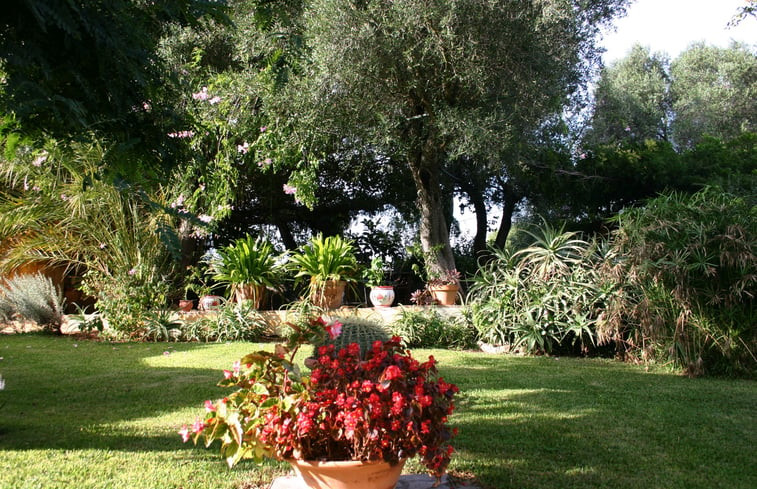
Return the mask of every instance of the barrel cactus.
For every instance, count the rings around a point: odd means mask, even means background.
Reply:
[[[375,321],[368,319],[356,317],[332,317],[331,319],[337,321],[342,324],[341,332],[335,339],[327,338],[323,343],[315,345],[313,356],[317,358],[317,351],[320,346],[329,345],[333,345],[337,351],[353,343],[357,343],[360,348],[360,355],[364,359],[375,341],[388,341],[390,338],[390,334],[383,325]]]

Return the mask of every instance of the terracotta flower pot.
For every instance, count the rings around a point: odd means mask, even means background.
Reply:
[[[436,285],[428,288],[429,290],[435,300],[441,305],[454,305],[457,299],[459,288],[458,284],[451,284],[447,285]]]
[[[246,284],[239,284],[234,287],[234,293],[237,303],[241,304],[246,300],[251,300],[255,308],[259,310],[264,301],[266,289],[264,285]]]
[[[193,301],[191,300],[179,300],[178,305],[179,310],[183,312],[188,312],[192,310],[193,306]]]
[[[406,461],[405,459],[394,465],[381,461],[376,462],[344,461],[315,462],[295,460],[289,460],[295,471],[309,489],[392,489],[396,486]]]
[[[338,309],[342,304],[346,285],[346,281],[340,281],[328,280],[322,284],[311,280],[311,290],[310,294],[311,300],[315,306],[327,309]]]
[[[371,288],[369,298],[374,307],[390,307],[394,301],[395,297],[395,294],[393,286],[376,286]]]

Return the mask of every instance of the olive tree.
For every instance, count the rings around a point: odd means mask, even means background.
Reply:
[[[625,8],[626,0],[578,1],[545,0],[533,1],[433,0],[357,0],[340,2],[313,0],[305,11],[306,39],[311,49],[305,75],[290,87],[291,110],[301,126],[301,143],[307,160],[319,159],[319,144],[332,139],[353,141],[379,148],[393,160],[404,161],[411,173],[420,217],[420,240],[427,256],[426,265],[431,273],[454,268],[440,182],[446,163],[468,156],[484,163],[488,170],[503,164],[503,149],[539,127],[545,116],[559,112],[567,97],[578,88],[595,57],[594,41],[600,26]]]
[[[696,145],[704,135],[714,136],[722,139],[730,139],[744,132],[757,132],[757,52],[744,45],[735,44],[726,49],[697,43],[685,51],[671,64],[673,110],[676,115],[673,131],[676,143],[681,147],[690,148]]]
[[[619,60],[602,70],[595,92],[595,107],[590,129],[586,139],[591,144],[612,144],[627,140],[643,141],[648,139],[669,141],[669,128],[671,111],[669,91],[670,81],[667,56],[663,54],[650,52],[648,48],[635,44],[625,58]]]

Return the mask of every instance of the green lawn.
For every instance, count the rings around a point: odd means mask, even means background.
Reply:
[[[606,360],[507,357],[436,350],[415,352],[420,358],[432,353],[440,362],[444,377],[458,384],[462,393],[453,422],[460,430],[452,472],[475,475],[486,488],[757,488],[757,384],[753,381],[718,379],[690,379]],[[223,489],[264,487],[276,473],[286,472],[287,466],[273,463],[261,468],[247,462],[230,471],[214,450],[182,443],[175,431],[201,413],[203,400],[221,396],[224,391],[215,386],[221,370],[258,345],[245,344],[108,344],[36,335],[0,336],[0,373],[7,383],[0,395],[0,489],[35,488]]]

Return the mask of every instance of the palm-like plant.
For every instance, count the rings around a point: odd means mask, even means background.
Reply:
[[[309,276],[312,282],[321,283],[331,280],[336,281],[356,281],[355,276],[358,270],[358,266],[352,242],[339,236],[332,236],[324,238],[321,233],[311,239],[309,243],[302,247],[299,252],[292,254],[289,259],[290,265],[295,272],[295,279],[300,279]]]
[[[260,288],[259,293],[262,294],[262,287],[274,288],[279,284],[281,275],[277,254],[273,245],[263,237],[253,238],[250,234],[243,238],[237,239],[234,243],[219,250],[216,258],[211,261],[210,267],[214,279],[228,286],[232,294],[241,290],[246,286],[254,286]],[[256,294],[255,300],[259,299]]]
[[[176,219],[163,209],[160,188],[149,195],[135,187],[109,178],[104,169],[110,156],[105,147],[97,143],[73,143],[66,147],[50,141],[41,152],[17,153],[0,171],[0,268],[8,270],[32,261],[61,264],[86,273],[84,284],[92,294],[98,296],[100,309],[106,308],[109,300],[114,304],[123,304],[125,299],[134,298],[136,289],[144,289],[138,310],[164,306],[165,293],[156,293],[154,285],[163,283],[175,263],[171,251],[179,243],[174,231]],[[139,320],[130,312],[127,323],[139,328]]]
[[[295,281],[299,281],[306,277],[310,277],[309,294],[311,301],[319,307],[328,308],[334,308],[341,304],[345,282],[355,282],[358,271],[358,266],[352,242],[339,236],[332,236],[324,238],[322,234],[318,234],[297,252],[289,257],[289,266],[295,273]]]
[[[243,238],[238,239],[230,245],[218,250],[218,258],[212,261],[211,266],[214,279],[230,286],[237,284],[244,284],[263,285],[267,287],[275,287],[280,277],[276,251],[273,245],[266,239],[262,237],[254,238],[248,235]]]
[[[5,247],[1,265],[5,268],[12,268],[25,262],[36,260],[50,261],[72,266],[83,265],[90,271],[94,270],[108,277],[149,264],[146,268],[156,268],[163,272],[170,259],[167,244],[176,238],[171,234],[170,215],[159,211],[160,192],[149,196],[125,184],[118,185],[103,176],[102,165],[107,158],[107,149],[96,143],[75,143],[69,148],[47,145],[43,166],[15,164],[0,176],[7,184],[0,198],[0,240],[12,246]]]

